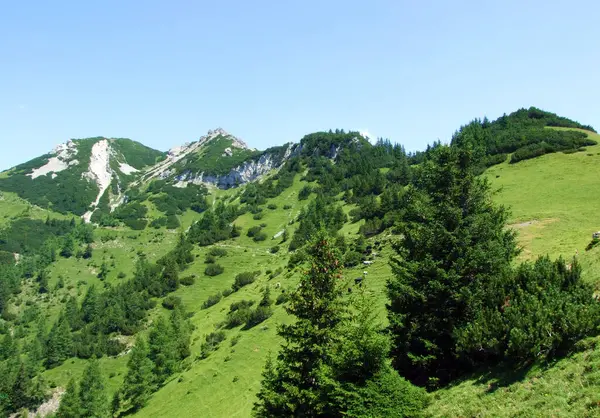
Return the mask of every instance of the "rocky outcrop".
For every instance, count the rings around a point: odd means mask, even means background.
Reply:
[[[202,173],[198,173],[186,172],[175,177],[175,182],[178,187],[185,187],[188,183],[199,184],[208,184],[223,189],[227,189],[254,181],[273,170],[281,167],[288,159],[297,154],[301,150],[299,145],[289,143],[283,156],[269,153],[264,153],[258,158],[252,159],[245,162],[239,166],[234,168],[227,175],[214,175]],[[167,171],[161,173],[161,178],[169,178],[173,173]]]

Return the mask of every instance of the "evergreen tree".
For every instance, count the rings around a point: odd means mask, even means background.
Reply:
[[[77,386],[75,381],[72,377],[67,385],[66,390],[61,399],[60,405],[57,414],[58,418],[80,418],[80,401],[77,390]]]
[[[104,280],[106,279],[109,272],[108,264],[107,264],[105,259],[104,258],[100,267],[100,270],[97,276],[99,279]]]
[[[122,401],[125,406],[133,412],[138,410],[145,405],[152,392],[153,381],[154,377],[152,373],[153,365],[152,361],[148,357],[148,350],[145,342],[141,337],[137,339],[136,344],[132,351],[131,356],[128,362],[128,370],[124,380],[121,392]]]
[[[98,294],[94,285],[93,285],[88,288],[88,290],[82,302],[81,313],[82,311],[82,318],[86,323],[90,323],[95,321],[98,317],[100,305],[99,304]]]
[[[37,281],[39,285],[39,293],[48,293],[49,289],[49,274],[47,270],[44,269],[39,272],[37,277]]]
[[[190,355],[190,346],[192,329],[190,324],[186,317],[186,313],[182,305],[176,305],[170,316],[170,323],[172,332],[175,340],[176,350],[178,356],[181,361]]]
[[[178,275],[179,268],[177,263],[172,257],[168,257],[165,261],[164,268],[162,274],[164,294],[175,291],[179,286],[179,273]]]
[[[444,384],[469,367],[468,362],[456,356],[456,331],[471,321],[482,306],[490,306],[489,298],[493,296],[500,285],[511,274],[511,263],[517,252],[514,232],[506,229],[507,211],[491,202],[488,183],[474,176],[472,156],[468,146],[460,147],[439,146],[433,150],[418,172],[415,185],[409,189],[404,198],[406,213],[398,229],[402,236],[401,245],[397,246],[398,257],[393,260],[392,266],[395,277],[387,283],[390,300],[388,313],[393,339],[392,357],[394,365],[401,375],[420,385]]]
[[[65,315],[66,319],[70,326],[73,331],[79,330],[83,326],[80,313],[77,301],[75,297],[71,296],[67,301],[65,305]]]
[[[69,258],[74,254],[75,248],[75,243],[71,235],[68,235],[65,239],[63,246],[61,250],[60,254],[62,257]]]
[[[168,323],[160,316],[155,322],[149,334],[149,357],[154,365],[153,373],[155,377],[155,382],[160,385],[171,375],[178,369],[178,353],[176,339],[174,338],[172,330]]]
[[[92,257],[93,251],[91,244],[87,244],[82,254],[82,256],[84,259],[88,259]]]
[[[108,401],[105,389],[104,381],[100,370],[98,360],[92,358],[89,362],[83,374],[80,384],[79,393],[80,409],[82,417],[97,417],[101,418],[108,417]]]
[[[73,351],[73,345],[70,327],[63,312],[53,326],[48,336],[46,347],[46,365],[50,368],[58,366],[65,360],[71,356]]]
[[[17,410],[23,408],[28,408],[30,405],[29,391],[31,384],[31,379],[26,369],[25,365],[21,362],[19,366],[18,372],[13,384],[10,395],[12,405],[11,405],[14,410]]]
[[[298,290],[292,294],[286,310],[297,318],[296,323],[281,326],[278,333],[285,340],[275,365],[269,364],[263,376],[262,386],[254,410],[255,416],[266,417],[301,416],[309,417],[325,416],[329,409],[331,379],[327,372],[333,361],[331,348],[339,339],[338,326],[343,319],[344,309],[340,298],[342,289],[338,284],[340,264],[337,258],[335,250],[325,238],[321,233],[308,250],[311,257],[311,268],[302,278]]]
[[[262,298],[259,304],[259,306],[268,307],[272,305],[273,301],[271,297],[270,287],[268,284],[264,289]]]

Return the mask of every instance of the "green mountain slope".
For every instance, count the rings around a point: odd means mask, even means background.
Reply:
[[[56,152],[16,167],[0,176],[0,190],[9,190],[11,182],[28,186],[20,193],[30,203],[7,191],[0,194],[0,246],[21,243],[22,219],[33,219],[46,224],[39,229],[62,228],[60,233],[23,253],[18,265],[0,266],[0,281],[30,264],[32,272],[20,278],[20,289],[8,289],[0,325],[0,341],[12,331],[26,360],[41,328],[47,336],[59,320],[70,300],[82,307],[92,286],[101,296],[122,288],[132,300],[140,294],[150,303],[134,322],[112,326],[100,320],[73,329],[77,353],[42,372],[50,392],[66,387],[71,378],[80,379],[90,353],[80,348],[90,344],[98,353],[109,399],[121,388],[136,335],[148,337],[159,318],[170,318],[172,303],[182,303],[193,327],[189,355],[181,363],[181,367],[156,389],[145,407],[134,415],[142,417],[165,416],[250,416],[267,356],[276,354],[281,342],[276,332],[278,325],[291,320],[285,311],[286,295],[295,289],[302,271],[302,244],[314,231],[314,219],[328,218],[324,227],[339,235],[344,249],[344,277],[351,291],[355,278],[365,276],[369,291],[377,298],[376,310],[383,325],[387,322],[385,284],[391,274],[392,243],[396,240],[394,224],[403,216],[399,197],[424,154],[407,155],[402,148],[381,140],[375,147],[357,133],[340,131],[309,134],[296,146],[284,146],[262,152],[248,149],[233,137],[218,132],[207,142],[165,155],[128,140],[110,140],[113,158],[109,159],[110,185],[100,197],[100,188],[80,185],[96,183],[81,178],[91,161],[93,147],[100,139],[76,141],[77,155],[88,156],[61,171],[49,172],[32,179],[30,174],[58,156]],[[600,267],[597,248],[585,252],[593,231],[600,230],[594,214],[599,177],[594,175],[600,152],[596,144],[576,153],[572,148],[512,164],[508,158],[484,171],[496,193],[495,200],[512,208],[511,225],[518,230],[524,260],[545,254],[570,257],[578,250],[586,279],[597,284]],[[436,416],[593,415],[599,383],[595,377],[597,338],[580,344],[581,351],[556,363],[541,363],[521,372],[504,373],[496,368],[477,373],[448,388],[434,392],[427,414]],[[236,303],[253,303],[246,313],[255,309],[267,286],[274,301],[272,315],[257,324],[242,323],[227,325]],[[183,235],[192,245],[190,259],[180,265],[178,289],[172,291],[156,289],[164,284],[167,259]],[[194,178],[227,177],[244,165],[264,163],[269,157],[273,161],[250,181],[239,182],[237,187],[215,188]],[[67,194],[81,200],[69,207],[47,190],[63,176],[84,193]],[[138,262],[144,258],[161,272],[146,290],[128,286],[139,278]],[[548,132],[548,138],[564,130],[547,125],[576,123],[542,113],[543,122],[523,122],[537,133]],[[72,214],[83,215],[98,197],[98,205],[91,219],[101,224],[92,228],[71,220]],[[131,309],[126,300],[118,299],[112,309],[108,299],[99,309],[118,323],[119,309]],[[225,338],[206,355],[206,338],[215,332]],[[236,276],[245,272],[258,274],[245,286],[235,286]],[[581,134],[592,143],[600,138],[594,131]],[[113,212],[110,206],[118,196],[123,199]],[[217,265],[223,268],[219,275],[208,272]],[[93,242],[88,245],[86,231],[93,231]],[[236,209],[223,214],[224,206]],[[487,149],[487,156],[499,155]],[[62,254],[71,248],[72,256]],[[61,214],[37,206],[52,208]]]

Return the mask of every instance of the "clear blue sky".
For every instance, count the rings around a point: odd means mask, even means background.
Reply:
[[[22,1],[3,1],[0,20],[0,170],[42,154],[67,139],[94,136],[129,137],[161,150],[198,138],[209,129],[221,126],[258,149],[300,139],[305,133],[332,128],[358,129],[402,143],[411,151],[439,138],[446,141],[459,126],[476,117],[496,117],[531,104],[600,128],[600,3],[596,1],[358,1],[350,0],[258,1]]]

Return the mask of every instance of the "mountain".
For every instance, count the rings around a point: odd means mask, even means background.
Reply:
[[[164,158],[164,154],[131,140],[122,138],[110,139],[96,136],[95,138],[75,139],[59,145],[49,153],[8,170],[0,175],[0,190],[16,193],[23,198],[40,207],[49,208],[60,213],[71,213],[89,218],[93,209],[110,187],[115,200],[141,170],[153,165],[158,161]]]
[[[250,416],[267,358],[275,358],[282,341],[277,332],[280,325],[294,323],[287,309],[305,271],[309,269],[307,244],[319,229],[333,237],[343,271],[340,279],[343,302],[350,306],[365,289],[375,330],[387,323],[387,281],[395,275],[389,262],[404,255],[399,231],[408,222],[425,224],[432,215],[431,201],[447,202],[451,195],[424,196],[417,193],[430,178],[437,152],[447,147],[434,143],[421,153],[406,153],[401,145],[382,140],[372,143],[358,132],[338,130],[308,134],[294,143],[259,151],[220,128],[194,141],[163,153],[129,140],[96,138],[69,141],[45,155],[0,174],[0,376],[0,394],[0,417],[24,409],[55,410],[66,388],[89,384],[91,358],[98,359],[103,390],[117,414],[144,417],[179,416]],[[507,227],[518,231],[518,242],[524,249],[515,264],[543,255],[571,257],[577,248],[585,282],[600,284],[599,251],[590,234],[600,229],[593,217],[599,202],[594,192],[600,185],[596,171],[600,156],[599,137],[591,127],[530,107],[491,121],[477,119],[459,129],[452,138],[452,149],[463,149],[485,162],[479,169],[495,191],[489,200],[512,207]],[[592,336],[577,343],[575,354],[563,354],[558,367],[546,356],[529,357],[525,371],[510,363],[471,371],[448,387],[434,391],[422,415],[445,416],[583,415],[594,412],[598,382],[594,373],[600,340]],[[516,161],[511,156],[532,144],[545,152]],[[454,242],[439,233],[431,236],[430,243]],[[138,391],[130,385],[139,378]],[[440,187],[448,184],[438,176]]]

